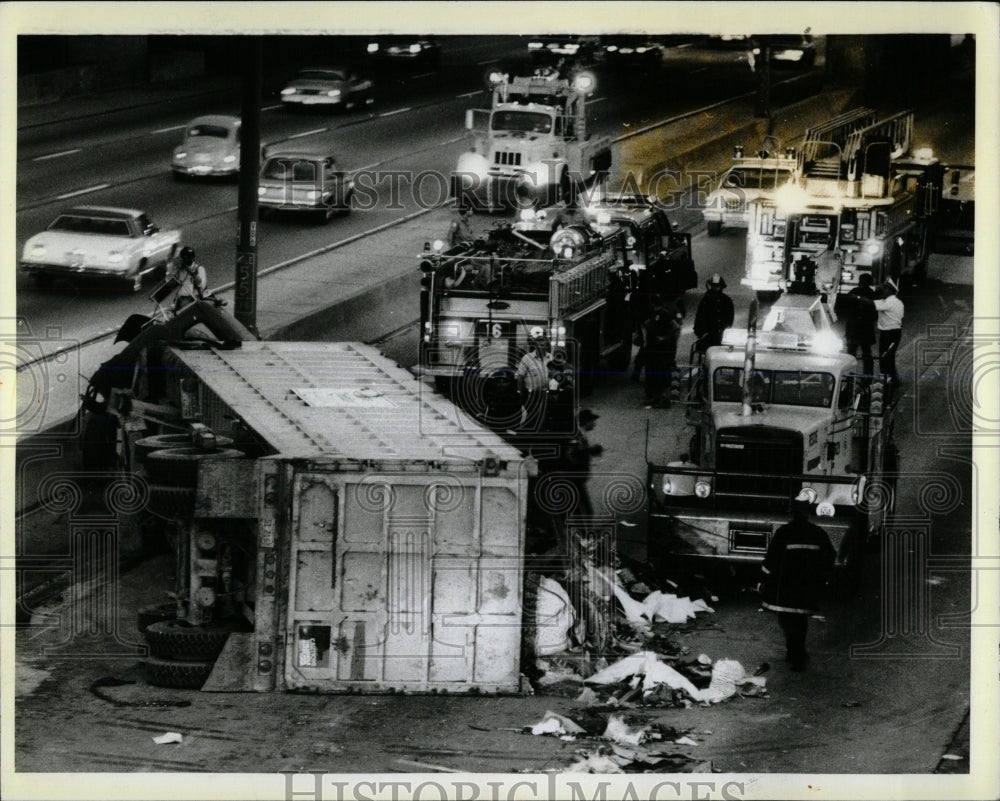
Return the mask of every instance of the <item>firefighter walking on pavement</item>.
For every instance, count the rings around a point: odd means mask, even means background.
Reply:
[[[735,311],[732,299],[725,294],[726,282],[720,274],[716,273],[706,283],[706,292],[703,296],[696,312],[694,327],[698,350],[703,353],[711,346],[721,345],[723,332],[732,325],[735,318]]]
[[[792,501],[792,520],[779,528],[770,542],[762,567],[764,577],[761,589],[763,606],[776,613],[786,644],[786,660],[794,671],[804,671],[809,660],[806,643],[809,616],[817,611],[832,571],[836,554],[825,529],[808,521],[810,498],[805,490]]]

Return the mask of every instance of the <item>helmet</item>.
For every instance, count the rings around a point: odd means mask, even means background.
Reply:
[[[193,264],[195,257],[195,252],[193,248],[186,246],[179,251],[179,257],[182,263],[187,266]]]
[[[706,288],[709,289],[713,288],[726,289],[727,285],[723,277],[720,274],[716,273],[706,282]]]

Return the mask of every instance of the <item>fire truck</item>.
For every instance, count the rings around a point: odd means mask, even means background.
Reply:
[[[129,344],[94,372],[84,398],[83,417],[108,424],[84,427],[108,433],[103,443],[132,485],[122,498],[172,544],[176,560],[173,583],[163,588],[164,604],[141,609],[138,624],[150,651],[142,660],[147,680],[155,685],[217,691],[514,693],[520,691],[521,573],[529,480],[536,464],[475,421],[459,420],[452,405],[370,347],[361,343],[261,341],[234,319],[206,301],[198,301],[167,321],[156,321],[125,336]]]
[[[646,458],[649,493],[649,549],[651,560],[671,568],[690,560],[735,566],[761,562],[775,531],[790,519],[791,502],[803,492],[811,504],[811,520],[826,530],[836,551],[839,586],[848,592],[857,578],[857,570],[868,539],[879,534],[892,508],[897,457],[893,437],[894,401],[879,379],[859,377],[856,359],[844,353],[817,293],[806,290],[783,294],[770,309],[760,332],[757,328],[758,301],[753,301],[747,330],[727,329],[721,346],[711,347],[690,372],[686,400],[666,411],[650,437]]]
[[[496,73],[492,75],[492,107],[488,110],[470,109],[466,115],[466,128],[473,133],[472,148],[460,156],[452,180],[452,194],[461,203],[488,210],[536,205],[546,206],[570,195],[573,188],[611,169],[611,138],[591,136],[587,128],[587,99],[596,86],[593,76],[583,71],[568,79],[557,69],[543,68],[531,76],[523,77]]]
[[[633,324],[628,299],[631,276],[625,232],[614,225],[600,232],[583,222],[562,227],[550,215],[560,215],[556,209],[536,211],[525,209],[516,224],[497,224],[486,239],[444,250],[442,243],[427,244],[419,259],[422,278],[420,309],[421,343],[418,372],[434,379],[437,388],[493,428],[544,431],[573,425],[574,397],[591,389],[601,358],[616,366],[626,364],[631,352]],[[521,406],[512,390],[519,365],[538,337],[548,343],[549,396],[544,406],[522,420]]]
[[[860,274],[869,272],[876,284],[906,275],[918,280],[924,276],[942,184],[942,166],[928,149],[913,149],[913,111],[905,111],[879,121],[870,109],[857,109],[807,131],[797,162],[796,178],[771,195],[750,203],[744,285],[754,289],[763,303],[773,300],[787,282],[795,281],[798,261],[804,259],[816,265],[816,274],[823,292],[831,296],[848,292],[857,285]]]

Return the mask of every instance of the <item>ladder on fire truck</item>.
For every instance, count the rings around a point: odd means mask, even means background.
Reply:
[[[897,159],[911,152],[914,117],[913,110],[903,111],[879,121],[876,112],[869,108],[859,107],[806,130],[799,158],[799,171],[804,178],[812,178],[854,181],[858,179],[858,172],[864,166],[863,149],[875,138],[890,142],[890,159]]]

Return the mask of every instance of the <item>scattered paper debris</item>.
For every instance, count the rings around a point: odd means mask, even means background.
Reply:
[[[154,742],[159,745],[174,743],[182,743],[183,737],[181,733],[173,732],[167,732],[163,734],[152,738]]]
[[[620,745],[631,746],[638,746],[648,738],[648,731],[645,726],[635,727],[629,725],[620,714],[611,714],[608,719],[607,726],[602,737]]]
[[[591,753],[584,758],[577,761],[566,768],[565,772],[571,773],[616,774],[624,773],[620,765],[615,762],[610,756],[595,753]]]
[[[546,711],[541,721],[531,726],[531,735],[537,735],[551,734],[562,735],[573,735],[586,733],[584,729],[569,718],[550,711]]]
[[[593,689],[589,687],[584,687],[578,696],[574,699],[577,703],[581,703],[589,705],[597,705],[601,703],[601,699]]]
[[[535,632],[534,653],[542,657],[559,653],[567,649],[570,644],[568,631],[574,626],[575,616],[572,604],[568,595],[561,585],[553,579],[544,576],[539,579],[535,617]]]
[[[700,744],[698,742],[686,736],[684,736],[674,740],[674,743],[684,745],[694,746],[698,746]]]
[[[941,759],[954,760],[962,760],[964,757],[960,755],[950,754],[944,754]]]

